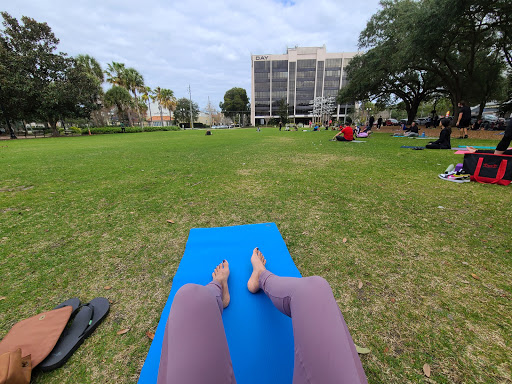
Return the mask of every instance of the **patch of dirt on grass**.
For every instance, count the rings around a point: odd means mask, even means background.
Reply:
[[[301,155],[290,159],[293,163],[301,166],[305,166],[309,167],[313,166],[320,167],[332,167],[333,163],[337,163],[341,161],[345,162],[356,163],[366,162],[360,158],[352,156],[347,156],[342,154],[338,155],[330,154],[303,154]]]
[[[261,171],[260,170],[252,169],[247,169],[243,168],[245,169],[240,169],[236,171],[238,175],[245,176],[256,175],[261,173]]]
[[[30,186],[20,185],[22,186],[12,187],[6,187],[0,188],[0,192],[16,192],[29,190],[33,188],[34,188],[34,186]]]
[[[265,196],[267,192],[267,188],[262,183],[257,180],[244,179],[240,179],[236,186],[234,185],[228,186],[228,190],[232,192],[229,193],[233,193],[233,189],[238,189],[241,196],[252,197],[261,197]]]
[[[268,138],[265,140],[264,141],[272,142],[273,143],[278,142],[287,143],[291,143],[295,141],[292,137],[280,136],[282,137],[272,137]]]

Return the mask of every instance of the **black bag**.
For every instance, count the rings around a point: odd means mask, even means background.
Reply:
[[[499,155],[484,153],[473,153],[464,155],[463,170],[471,175],[471,180],[483,183],[489,183],[501,185],[509,185],[512,180],[512,156],[508,155]]]

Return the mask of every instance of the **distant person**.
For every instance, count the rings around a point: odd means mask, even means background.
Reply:
[[[368,138],[372,132],[372,130],[367,129],[367,127],[364,128],[360,130],[359,131],[359,127],[354,133],[355,137],[360,138]]]
[[[480,130],[482,127],[482,120],[480,119],[478,120],[473,124],[471,129],[474,130]]]
[[[411,137],[418,137],[419,135],[418,127],[415,122],[412,122],[411,126],[407,129],[405,130],[404,135],[404,136]]]
[[[377,121],[377,128],[379,131],[382,125],[383,121],[383,120],[381,116],[380,115]]]
[[[371,116],[370,117],[368,125],[368,129],[371,130],[375,121],[375,119],[373,115]]]
[[[401,131],[404,132],[407,130],[407,127],[405,122],[402,122],[400,125]]]
[[[353,141],[353,135],[354,135],[352,127],[350,125],[346,125],[340,132],[335,135],[331,141]]]
[[[451,149],[451,145],[450,140],[451,133],[450,120],[448,119],[443,119],[441,122],[443,128],[440,133],[439,139],[426,145],[427,150],[428,149]]]
[[[283,130],[282,129],[282,123],[280,120],[279,125],[279,131]]]
[[[433,126],[434,128],[438,127],[440,123],[439,120],[439,116],[437,115],[435,115],[433,119]]]
[[[466,105],[465,101],[461,100],[458,104],[459,109],[459,113],[456,125],[459,129],[460,137],[459,136],[460,139],[464,138],[468,138],[467,132],[468,133],[467,129],[470,125],[471,121],[471,109]]]
[[[207,130],[205,134],[206,135],[212,135],[212,134],[211,130]]]

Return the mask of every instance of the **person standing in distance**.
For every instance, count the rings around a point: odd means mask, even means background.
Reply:
[[[467,129],[470,125],[471,121],[471,111],[464,101],[461,100],[458,104],[459,109],[459,113],[456,125],[459,128],[460,136],[459,138],[468,138]]]
[[[367,130],[371,130],[375,121],[375,119],[373,115],[371,116],[370,116],[368,124],[368,126]]]

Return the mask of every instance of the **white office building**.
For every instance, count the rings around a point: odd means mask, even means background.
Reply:
[[[266,119],[278,117],[278,110],[281,100],[285,100],[289,107],[289,119],[297,123],[306,123],[313,118],[313,100],[317,97],[336,97],[339,91],[347,82],[345,69],[349,62],[358,53],[328,53],[325,46],[321,47],[302,47],[288,48],[286,54],[278,55],[263,54],[251,56],[252,71],[251,94],[251,125],[263,124]],[[354,107],[354,103],[345,105],[337,105],[332,118],[342,120]]]

